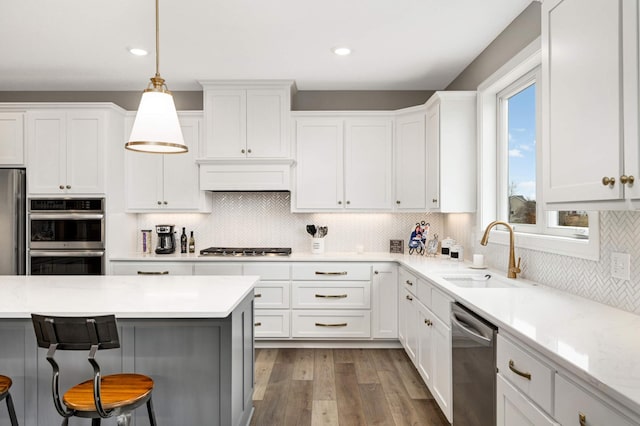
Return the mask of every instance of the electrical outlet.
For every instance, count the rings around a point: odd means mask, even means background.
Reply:
[[[611,273],[612,277],[624,280],[630,280],[630,255],[626,253],[620,253],[612,252],[611,257]]]

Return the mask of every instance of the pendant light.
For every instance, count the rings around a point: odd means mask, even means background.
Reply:
[[[156,72],[154,77],[150,78],[150,83],[143,93],[129,140],[125,145],[126,149],[140,152],[168,154],[173,153],[187,153],[189,148],[185,145],[172,94],[168,89],[164,79],[160,77],[159,68],[159,0],[155,0],[156,20]]]

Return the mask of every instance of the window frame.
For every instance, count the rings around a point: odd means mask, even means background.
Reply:
[[[498,94],[515,85],[519,81],[524,82],[529,74],[534,73],[541,65],[541,38],[537,38],[477,87],[478,129],[478,208],[477,221],[478,233],[483,233],[487,225],[492,221],[506,219],[500,213],[499,208],[503,207],[506,200],[500,201],[508,183],[502,183],[500,179],[504,177],[506,164],[507,150],[503,154],[503,161],[499,161],[498,140],[499,122]],[[584,228],[570,228],[559,233],[553,232],[553,227],[548,224],[549,212],[545,211],[541,184],[542,166],[541,144],[539,139],[536,144],[537,155],[536,178],[536,199],[537,225],[515,224],[516,246],[523,248],[593,260],[599,260],[600,251],[599,216],[597,212],[589,211],[589,239],[577,238],[572,235],[584,232]],[[491,231],[489,244],[509,245],[509,235],[506,230],[498,227]],[[536,81],[537,113],[540,118],[537,122],[537,135],[541,135],[541,96],[543,83],[539,76]],[[531,227],[539,228],[534,234]],[[506,211],[508,217],[508,207]]]

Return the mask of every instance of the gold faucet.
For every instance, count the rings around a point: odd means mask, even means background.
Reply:
[[[509,260],[507,278],[517,278],[517,274],[521,273],[520,264],[521,259],[519,256],[517,265],[516,267],[515,260],[514,245],[515,241],[513,228],[507,223],[503,221],[493,221],[488,225],[480,242],[481,245],[486,246],[488,242],[490,229],[497,225],[501,225],[505,226],[508,230],[510,234]]]

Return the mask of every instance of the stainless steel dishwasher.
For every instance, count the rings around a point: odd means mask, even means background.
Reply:
[[[451,313],[453,388],[453,426],[484,426],[496,424],[496,352],[495,345],[496,341],[497,327],[482,318],[459,303],[453,303]]]

